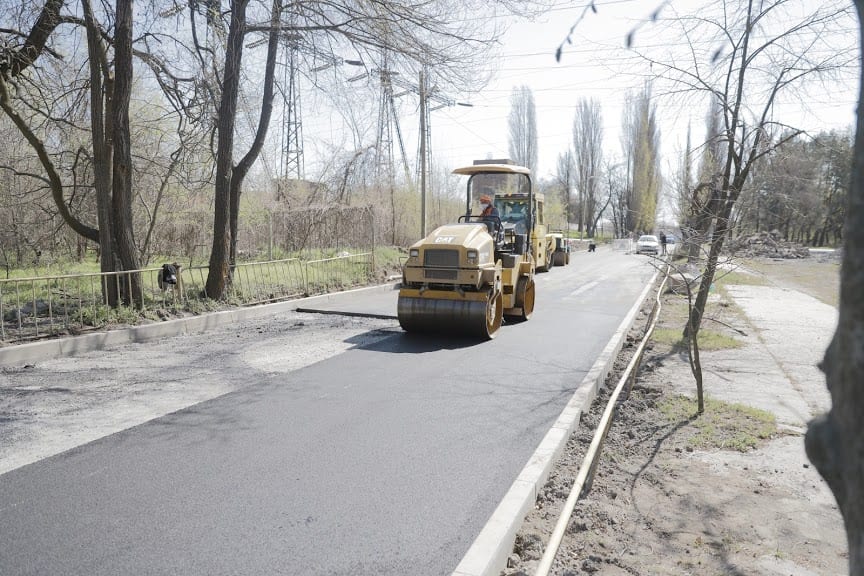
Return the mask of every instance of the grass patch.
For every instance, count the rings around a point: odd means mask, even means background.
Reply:
[[[652,342],[668,345],[674,348],[686,348],[682,336],[682,330],[679,328],[663,328],[657,327],[653,332],[651,338]]]
[[[778,432],[775,416],[769,412],[737,403],[729,403],[705,397],[705,412],[697,416],[697,404],[695,399],[683,396],[675,396],[663,400],[658,407],[669,424],[683,424],[690,433],[686,441],[687,445],[695,449],[724,449],[744,452],[754,449],[766,440],[777,436]]]
[[[698,341],[700,351],[710,351],[736,349],[743,346],[742,342],[730,336],[710,330],[702,329],[699,332]],[[651,338],[654,342],[671,346],[675,349],[686,350],[686,342],[682,336],[683,324],[681,328],[655,328]]]
[[[718,287],[724,287],[730,285],[752,285],[761,286],[770,285],[764,276],[752,274],[744,272],[732,271],[726,271],[718,270],[714,279],[714,284]]]
[[[380,246],[375,248],[375,256],[376,266],[381,267],[392,267],[401,268],[402,260],[404,260],[407,255],[405,250],[399,247],[385,246]]]

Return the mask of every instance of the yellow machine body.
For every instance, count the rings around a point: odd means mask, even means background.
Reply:
[[[439,332],[493,338],[505,318],[528,320],[534,308],[534,280],[535,266],[533,252],[525,237],[517,239],[512,232],[508,235],[499,219],[493,222],[482,220],[479,216],[471,215],[469,211],[458,223],[443,225],[410,247],[408,258],[403,267],[403,278],[398,300],[398,319],[404,330],[411,332]],[[467,168],[468,174],[513,174],[527,176],[527,169],[508,165],[498,172],[499,167],[486,165]],[[473,189],[469,179],[469,200]]]

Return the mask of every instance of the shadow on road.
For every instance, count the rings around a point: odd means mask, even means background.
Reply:
[[[347,339],[348,343],[357,344],[356,349],[390,353],[409,353],[413,354],[446,350],[455,350],[480,345],[487,341],[478,338],[458,337],[450,335],[436,334],[424,334],[408,333],[398,329],[376,330],[380,335],[385,333],[389,336],[369,342],[369,333],[355,336]]]

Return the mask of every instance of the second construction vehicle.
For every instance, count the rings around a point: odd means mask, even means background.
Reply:
[[[534,250],[527,231],[531,230],[534,219],[530,170],[524,167],[507,164],[484,164],[455,169],[453,173],[468,176],[465,214],[456,223],[444,225],[410,247],[408,259],[403,267],[403,279],[398,298],[398,319],[403,329],[410,332],[440,332],[448,334],[493,338],[505,319],[526,320],[533,314],[535,295],[535,265]],[[524,232],[513,223],[504,223],[502,215],[484,216],[471,212],[482,196],[496,197],[519,193],[529,198],[524,216]]]

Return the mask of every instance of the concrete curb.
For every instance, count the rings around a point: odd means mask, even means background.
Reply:
[[[214,328],[246,320],[293,311],[301,305],[307,306],[328,302],[360,292],[393,290],[397,287],[398,282],[379,285],[250,307],[224,311],[113,330],[70,337],[63,337],[37,342],[8,346],[0,348],[0,366],[19,366],[45,360],[77,355],[96,350],[132,343],[138,343],[180,335],[202,333]]]
[[[605,381],[646,297],[656,282],[659,272],[654,275],[576,390],[572,397],[535,451],[452,574],[452,576],[498,576],[506,567],[516,536],[527,514],[533,507],[555,463],[561,455],[572,432],[577,429],[582,411],[587,411]]]

